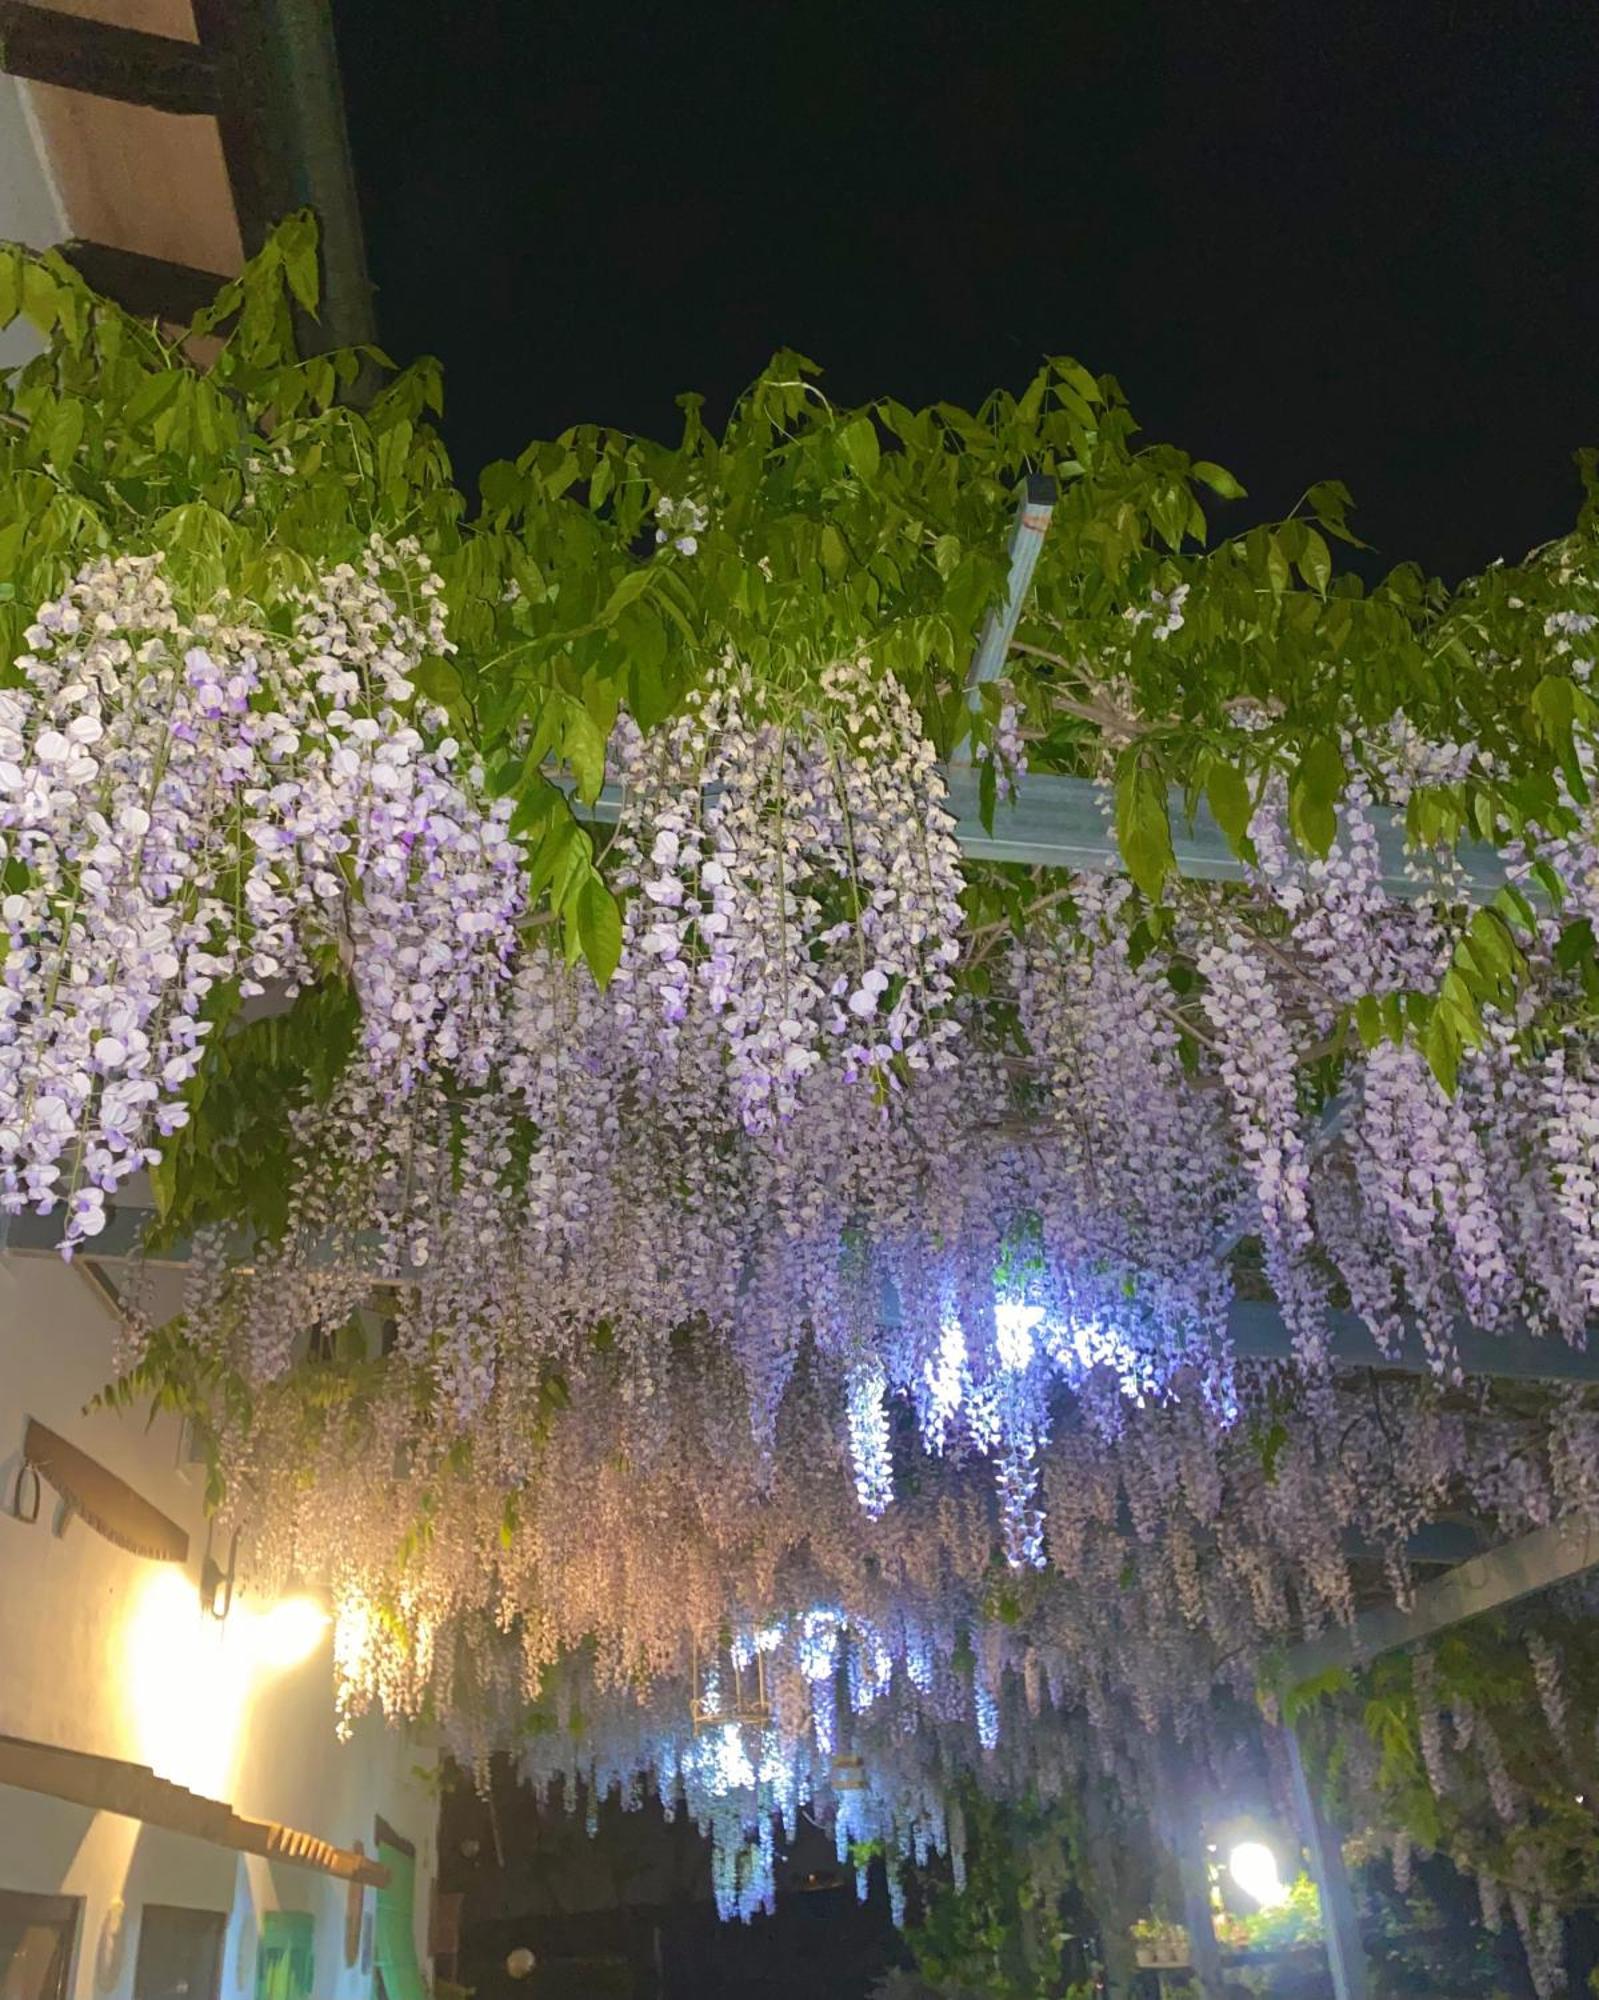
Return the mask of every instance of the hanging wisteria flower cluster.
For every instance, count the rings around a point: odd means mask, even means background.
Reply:
[[[834,1051],[849,1079],[864,1073],[883,1096],[910,1073],[952,1065],[954,967],[960,956],[960,856],[932,750],[902,689],[863,660],[823,670],[815,704],[775,701],[732,663],[726,663],[672,725],[648,739],[630,729],[618,758],[625,799],[618,838],[619,885],[636,892],[627,914],[618,1026],[645,1058],[693,1016],[716,1018],[725,1038],[734,1109],[748,1131],[763,1132],[798,1109],[805,1079]]]
[[[295,1105],[289,1227],[236,1270],[201,1246],[184,1338],[258,1393],[257,1424],[222,1439],[242,1508],[266,1525],[259,1555],[335,1579],[346,1706],[452,1714],[479,1759],[549,1687],[609,1734],[537,1745],[529,1774],[566,1792],[654,1784],[716,1829],[723,1907],[747,1914],[770,1895],[773,1816],[826,1799],[847,1841],[879,1838],[904,1857],[960,1843],[942,1815],[952,1771],[1012,1757],[1014,1784],[1068,1783],[1085,1734],[1131,1768],[1158,1731],[1203,1732],[1219,1685],[1244,1702],[1266,1650],[1357,1610],[1365,1586],[1411,1590],[1410,1537],[1456,1507],[1512,1533],[1593,1502],[1596,1421],[1579,1399],[1524,1415],[1452,1398],[1459,1324],[1580,1345],[1599,1285],[1594,1052],[1558,916],[1532,909],[1515,996],[1460,1055],[1453,1093],[1403,1033],[1350,1034],[1352,1013],[1438,986],[1469,928],[1460,875],[1425,855],[1397,889],[1378,829],[1427,760],[1396,730],[1349,786],[1328,858],[1306,860],[1275,783],[1254,808],[1250,879],[1147,899],[1114,874],[1059,885],[997,950],[962,936],[962,871],[935,757],[898,682],[855,659],[779,696],[729,658],[676,717],[612,745],[623,802],[610,860],[625,901],[619,971],[603,992],[532,924],[511,814],[415,687],[420,663],[448,649],[416,551],[378,547],[304,594],[286,638],[261,620],[179,614],[153,560],[97,566],[40,615],[20,688],[4,696],[6,1200],[66,1211],[69,1243],[97,1233],[110,1195],[176,1130],[227,992],[280,1006],[309,984],[347,979],[361,1011],[356,1051],[330,1094]],[[354,1327],[389,1358],[340,1423],[306,1436],[295,1364]],[[770,1713],[720,1723],[697,1660],[760,1661]],[[1350,1313],[1369,1330],[1371,1360],[1421,1380],[1352,1393],[1331,1368]],[[1238,1334],[1275,1309],[1286,1333],[1264,1371],[1241,1354]],[[1591,850],[1569,831],[1545,843],[1581,898]],[[872,1779],[836,1785],[834,1759],[859,1755]]]
[[[108,1195],[159,1154],[159,1139],[185,1122],[184,1091],[200,1065],[222,993],[292,995],[331,965],[345,968],[362,1001],[369,1072],[402,1097],[419,1072],[443,1064],[466,1081],[481,1080],[497,990],[508,970],[525,892],[506,811],[485,801],[481,773],[416,694],[410,675],[424,654],[447,651],[434,578],[411,547],[372,545],[361,568],[342,567],[302,598],[288,639],[224,605],[185,621],[153,556],[98,563],[37,616],[19,686],[0,694],[0,850],[7,868],[0,1079],[0,1199],[10,1211],[66,1203],[69,1244],[100,1233]]]
[[[995,1459],[1011,1561],[1037,1566],[1049,1539],[1033,1462],[1050,1429],[1053,1384],[1100,1360],[1147,1397],[1183,1384],[1219,1413],[1231,1409],[1233,1334],[1252,1317],[1240,1244],[1255,1239],[1296,1354],[1317,1372],[1352,1306],[1369,1332],[1368,1355],[1455,1370],[1458,1323],[1581,1344],[1590,1303],[1580,1281],[1581,1100],[1557,1099],[1506,1020],[1464,1057],[1453,1097],[1405,1043],[1343,1046],[1334,1089],[1317,1106],[1304,1085],[1351,997],[1411,981],[1448,951],[1449,911],[1384,894],[1364,806],[1351,800],[1345,839],[1326,864],[1291,862],[1266,805],[1256,819],[1261,887],[1185,897],[1157,950],[1135,950],[1136,898],[1117,878],[1088,878],[999,965],[986,998],[947,1002],[962,1060],[916,1065],[914,1037],[895,1031],[793,1067],[806,1038],[774,1036],[775,1073],[715,993],[756,993],[736,1019],[755,1020],[801,976],[774,974],[755,925],[699,936],[724,864],[700,895],[682,891],[690,822],[643,787],[631,848],[651,834],[655,894],[632,903],[622,973],[606,994],[535,944],[510,975],[487,1066],[495,1086],[465,1100],[440,1076],[389,1098],[362,1056],[330,1104],[306,1112],[293,1231],[256,1269],[219,1293],[203,1336],[256,1380],[278,1374],[309,1334],[341,1325],[379,1279],[393,1284],[401,1350],[431,1369],[434,1421],[468,1431],[502,1375],[573,1365],[602,1326],[632,1387],[632,1422],[649,1430],[662,1361],[682,1328],[709,1328],[741,1368],[753,1437],[768,1448],[784,1390],[805,1341],[846,1372],[843,1426],[868,1511],[891,1504],[890,1413],[903,1406],[929,1451],[975,1448]],[[1553,953],[1532,960],[1520,1007],[1531,1024],[1568,1004]],[[1578,1070],[1580,1038],[1560,1044],[1566,1075]]]
[[[616,1353],[589,1353],[552,1412],[545,1380],[505,1379],[480,1417],[466,1459],[418,1417],[415,1384],[404,1367],[357,1423],[308,1441],[290,1400],[241,1441],[238,1521],[257,1575],[326,1575],[338,1601],[337,1655],[344,1711],[446,1717],[449,1743],[471,1768],[506,1750],[575,1809],[606,1794],[680,1802],[715,1836],[723,1907],[748,1915],[769,1893],[774,1826],[803,1804],[834,1817],[841,1845],[872,1839],[908,1862],[959,1844],[946,1804],[963,1773],[1006,1795],[1069,1795],[1086,1775],[1106,1777],[1133,1808],[1157,1786],[1157,1745],[1173,1736],[1222,1761],[1257,1737],[1256,1681],[1271,1651],[1317,1621],[1345,1616],[1373,1589],[1411,1590],[1413,1539],[1430,1523],[1470,1509],[1490,1536],[1510,1536],[1587,1503],[1599,1414],[1442,1392],[1424,1378],[1336,1389],[1330,1409],[1283,1405],[1277,1371],[1242,1363],[1231,1419],[1192,1394],[1156,1404],[1127,1395],[1108,1366],[1080,1369],[1038,1466],[1049,1509],[1050,1568],[1019,1577],[1003,1563],[1004,1528],[984,1469],[895,1442],[905,1490],[880,1520],[863,1519],[837,1419],[850,1394],[848,1369],[807,1353],[784,1394],[774,1471],[751,1442],[739,1373],[713,1341],[680,1346],[666,1364],[652,1437],[639,1429]]]

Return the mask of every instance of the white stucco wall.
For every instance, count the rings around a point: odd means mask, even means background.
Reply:
[[[370,1721],[345,1745],[335,1738],[330,1642],[302,1665],[283,1671],[261,1660],[248,1598],[224,1624],[200,1615],[198,1577],[205,1541],[201,1475],[180,1462],[180,1426],[83,1409],[113,1371],[114,1318],[85,1277],[52,1261],[0,1256],[0,1732],[145,1764],[189,1789],[346,1846],[373,1848],[375,1814],[416,1845],[418,1949],[424,1955],[438,1807],[425,1777],[433,1753]],[[373,1982],[344,1963],[346,1885],[309,1869],[268,1862],[0,1785],[0,1888],[83,1897],[75,2000],[131,1997],[139,1910],[146,1901],[231,1912],[223,2000],[252,1991],[259,1914],[274,1908],[307,1911],[317,1920],[317,2000],[357,2000]],[[27,1416],[68,1437],[190,1531],[192,1555],[186,1568],[134,1558],[74,1519],[58,1537],[49,1488],[37,1524],[27,1527],[9,1512]],[[128,1948],[117,1980],[97,1986],[94,1961],[109,1909],[119,1898],[127,1910]]]
[[[66,219],[44,159],[44,153],[29,103],[26,85],[0,73],[0,240],[22,242],[41,249],[63,240],[68,233]],[[37,340],[24,324],[0,332],[0,367],[11,366],[28,358],[37,348]]]

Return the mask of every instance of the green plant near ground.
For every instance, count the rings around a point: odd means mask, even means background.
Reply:
[[[1063,1954],[1073,1932],[1067,1916],[1068,1901],[1081,1879],[1075,1819],[1067,1808],[1000,1804],[983,1798],[974,1787],[964,1787],[961,1796],[967,1836],[966,1885],[961,1891],[942,1879],[922,1879],[922,1918],[907,1929],[906,1939],[925,1987],[945,2000],[1062,2000],[1079,1990],[1063,1975]]]
[[[1599,1756],[1594,1743],[1594,1719],[1599,1713],[1599,1670],[1587,1618],[1541,1601],[1528,1616],[1473,1619],[1444,1633],[1430,1649],[1430,1688],[1412,1653],[1390,1654],[1352,1677],[1342,1673],[1295,1698],[1332,1800],[1347,1824],[1367,1819],[1405,1831],[1419,1848],[1444,1853],[1468,1869],[1566,1910],[1599,1903],[1599,1826],[1589,1802],[1599,1795]],[[1540,1638],[1558,1659],[1564,1722],[1557,1730],[1540,1696],[1528,1638]],[[1423,1740],[1424,1708],[1440,1714],[1448,1750],[1449,1783],[1439,1792],[1430,1779]],[[1375,1796],[1364,1796],[1344,1733],[1353,1723],[1377,1750]],[[1510,1788],[1496,1800],[1483,1755],[1490,1741],[1498,1747]]]

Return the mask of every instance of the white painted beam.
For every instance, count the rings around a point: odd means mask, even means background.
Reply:
[[[1456,1624],[1550,1588],[1599,1565],[1599,1516],[1578,1514],[1467,1561],[1416,1590],[1409,1610],[1383,1606],[1360,1615],[1350,1626],[1337,1628],[1291,1650],[1284,1664],[1281,1684],[1289,1689],[1333,1670],[1356,1668],[1386,1653],[1420,1642]]]
[[[1524,1330],[1491,1333],[1462,1322],[1455,1329],[1456,1352],[1466,1374],[1538,1382],[1599,1382],[1599,1345],[1583,1350],[1552,1336],[1537,1337]],[[1364,1322],[1351,1312],[1330,1313],[1331,1352],[1335,1366],[1417,1374],[1430,1373],[1433,1363],[1417,1329],[1409,1326],[1396,1352],[1385,1355]],[[138,1250],[153,1215],[147,1207],[130,1205],[109,1208],[106,1230],[80,1247],[78,1254],[87,1261],[115,1263],[139,1253],[150,1265],[183,1267],[190,1259],[189,1245],[181,1240],[150,1254]],[[1234,1300],[1229,1312],[1229,1332],[1235,1354],[1246,1360],[1288,1359],[1293,1353],[1293,1340],[1278,1307],[1270,1301]],[[60,1255],[62,1235],[61,1215],[41,1217],[30,1213],[0,1220],[0,1250],[23,1255]],[[884,1286],[881,1311],[885,1326],[899,1323],[899,1302],[891,1285]],[[404,1277],[375,1279],[374,1283],[406,1284]]]

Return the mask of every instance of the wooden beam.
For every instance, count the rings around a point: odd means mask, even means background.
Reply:
[[[1599,1565],[1599,1516],[1577,1514],[1470,1560],[1416,1590],[1408,1611],[1386,1606],[1363,1613],[1349,1626],[1337,1628],[1291,1650],[1284,1663],[1283,1686],[1291,1688],[1335,1670],[1356,1668],[1381,1655],[1421,1641],[1456,1624],[1555,1586]]]
[[[227,280],[226,274],[207,272],[110,245],[76,240],[61,247],[63,255],[94,290],[116,302],[136,318],[185,324],[210,303]]]
[[[241,6],[238,0],[193,0],[193,12],[201,47],[215,67],[221,87],[218,128],[245,256],[258,252],[274,224],[294,206],[284,135],[264,99],[270,64],[268,6]]]
[[[217,115],[221,100],[215,65],[197,44],[13,0],[0,0],[0,70],[21,78],[176,114]]]
[[[61,1799],[93,1811],[106,1811],[240,1852],[254,1853],[379,1888],[389,1886],[390,1870],[358,1849],[346,1850],[320,1838],[273,1822],[244,1818],[227,1804],[198,1796],[137,1764],[14,1737],[0,1736],[0,1784]]]

